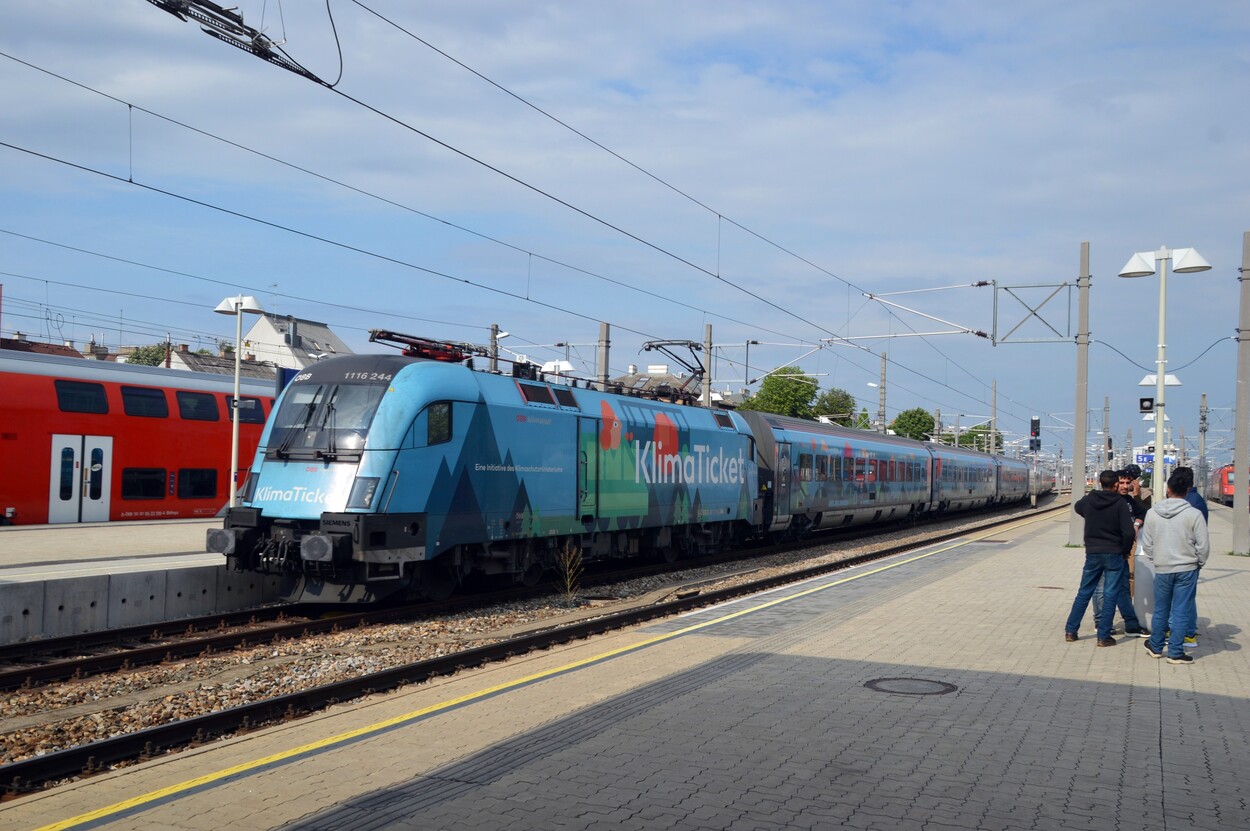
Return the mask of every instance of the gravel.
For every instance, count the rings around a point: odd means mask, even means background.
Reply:
[[[580,592],[572,607],[563,595],[513,602],[433,620],[368,626],[222,654],[0,694],[0,717],[5,725],[0,737],[0,765],[154,726],[491,643],[560,619],[616,610],[627,603],[656,602],[694,584],[710,590],[869,553],[941,531],[969,531],[1017,515],[1035,512],[1026,508],[1014,512],[956,520],[793,552],[603,586]]]

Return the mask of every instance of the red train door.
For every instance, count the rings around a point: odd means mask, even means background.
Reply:
[[[48,523],[100,522],[109,520],[110,493],[112,464],[112,437],[53,434],[51,448]]]

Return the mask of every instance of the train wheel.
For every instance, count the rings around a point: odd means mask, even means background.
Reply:
[[[418,592],[428,600],[438,602],[448,599],[454,594],[458,586],[458,582],[451,570],[441,563],[435,562],[429,562],[421,564],[420,578]]]
[[[536,560],[531,560],[521,572],[518,576],[518,581],[526,587],[531,588],[539,584],[543,576],[545,570],[540,562]]]

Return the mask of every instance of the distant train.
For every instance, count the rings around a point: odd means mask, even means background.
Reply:
[[[1232,507],[1234,498],[1234,467],[1231,463],[1215,468],[1212,473],[1206,499],[1217,502]]]
[[[101,361],[0,350],[0,524],[33,524],[206,517],[217,515],[229,498],[233,377]],[[253,454],[275,392],[275,383],[247,379],[240,386],[240,458],[246,462]]]
[[[282,575],[283,595],[311,602],[364,602],[392,595],[442,597],[472,575],[500,575],[531,585],[571,551],[584,561],[633,556],[679,557],[770,537],[800,537],[811,531],[1024,501],[1034,489],[1026,463],[972,451],[756,412],[723,411],[545,381],[531,365],[516,364],[511,377],[472,370],[457,347],[403,336],[404,355],[360,355],[323,360],[296,376],[280,397],[260,439],[241,502],[207,538],[208,551],[223,553],[235,569]]]

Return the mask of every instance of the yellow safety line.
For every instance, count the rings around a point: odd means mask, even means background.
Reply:
[[[814,587],[667,633],[663,633],[629,645],[467,694],[389,719],[198,777],[65,820],[40,827],[34,831],[62,831],[116,814],[252,770],[388,729],[428,715],[560,674],[572,671],[749,614],[951,550],[999,534],[1042,521],[1049,517],[1037,517],[976,537],[963,540],[941,548]]]

